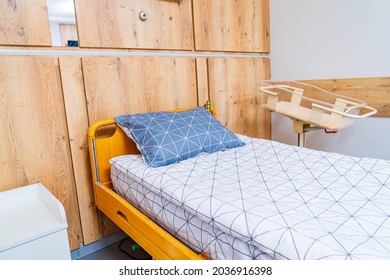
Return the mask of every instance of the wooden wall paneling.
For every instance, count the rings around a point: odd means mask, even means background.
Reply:
[[[60,77],[58,59],[49,57],[9,56],[0,56],[0,127],[1,131],[0,138],[1,155],[0,164],[0,190],[6,190],[38,182],[43,183],[63,204],[66,212],[70,245],[71,249],[78,248],[81,241],[81,229],[71,157]]]
[[[183,107],[192,107],[197,106],[196,77],[195,68],[195,59],[188,57],[84,57],[82,60],[89,118],[90,124],[98,119],[108,117],[124,114],[166,110]]]
[[[80,47],[123,48],[162,49],[193,50],[193,32],[192,21],[191,0],[167,0],[163,1],[149,0],[75,0],[75,6],[78,29]],[[147,13],[147,20],[143,21],[139,20],[139,13],[143,11]]]
[[[210,99],[208,85],[208,73],[207,58],[196,58],[196,66],[197,82],[198,102],[199,105],[204,105],[208,99],[209,101]]]
[[[209,85],[211,101],[217,112],[217,117],[223,124],[234,132],[255,137],[270,139],[271,135],[270,118],[270,112],[261,105],[265,102],[264,96],[260,94],[259,89],[261,79],[269,79],[270,75],[269,68],[270,61],[266,58],[208,58]]]
[[[198,105],[197,100],[196,84],[195,59],[186,57],[83,57],[82,62],[89,121],[91,123],[102,118],[126,114],[175,109],[175,108],[194,107]],[[103,236],[107,236],[119,230],[116,226],[103,215],[100,215],[100,223]]]
[[[47,9],[46,0],[10,0],[6,1],[0,1],[0,45],[21,45],[28,46],[26,45],[43,46],[51,46],[51,37],[49,19]]]
[[[269,9],[269,0],[212,0],[198,0],[193,2],[195,45],[196,50],[219,51],[252,52],[269,53],[270,49],[270,41],[269,32],[270,28]]]
[[[376,117],[390,117],[390,77],[368,77],[364,78],[354,78],[332,79],[310,80],[301,81],[315,85],[328,91],[365,101],[370,106],[378,110]],[[318,96],[314,95],[311,97],[326,101],[325,96]]]
[[[77,193],[78,205],[80,213],[83,242],[86,245],[99,239],[100,237],[99,224],[97,210],[94,203],[94,198],[89,160],[87,134],[89,124],[88,119],[83,77],[80,57],[59,57],[63,92],[66,112],[67,124],[70,140],[70,145],[76,185]]]

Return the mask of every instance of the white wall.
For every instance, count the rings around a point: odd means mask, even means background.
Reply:
[[[390,0],[270,0],[271,20],[271,79],[276,80],[293,80],[390,76]],[[381,118],[376,117],[356,121],[355,124],[335,134],[326,134],[323,130],[307,132],[307,147],[321,150],[338,152],[358,156],[376,157],[390,159],[390,118]],[[292,133],[292,123],[288,118],[272,113],[272,139],[289,144],[297,144],[297,135]]]

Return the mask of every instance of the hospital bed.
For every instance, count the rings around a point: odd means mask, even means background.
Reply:
[[[89,128],[88,136],[96,206],[155,259],[390,259],[390,162],[382,159],[362,158],[313,150],[272,141],[234,134],[244,144],[209,152],[201,152],[179,161],[156,167],[146,163],[144,155],[139,153],[140,146],[134,143],[128,135],[129,131],[123,130],[123,123],[119,127],[117,118],[108,118],[96,122]],[[108,128],[115,130],[113,134],[100,133]],[[173,113],[179,115],[196,109]]]

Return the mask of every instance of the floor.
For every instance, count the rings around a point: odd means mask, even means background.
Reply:
[[[151,259],[150,255],[148,254],[132,240],[126,236],[125,238],[121,240],[107,246],[101,249],[90,253],[77,259],[79,260],[144,260]]]

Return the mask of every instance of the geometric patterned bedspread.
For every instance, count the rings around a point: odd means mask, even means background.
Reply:
[[[140,157],[119,157],[112,160],[112,164],[136,181],[197,217],[204,222],[259,249],[275,259],[390,259],[390,161],[379,159],[361,158],[303,148],[272,141],[238,135],[246,144],[242,147],[209,154],[204,153],[178,163],[156,168],[146,166]]]

